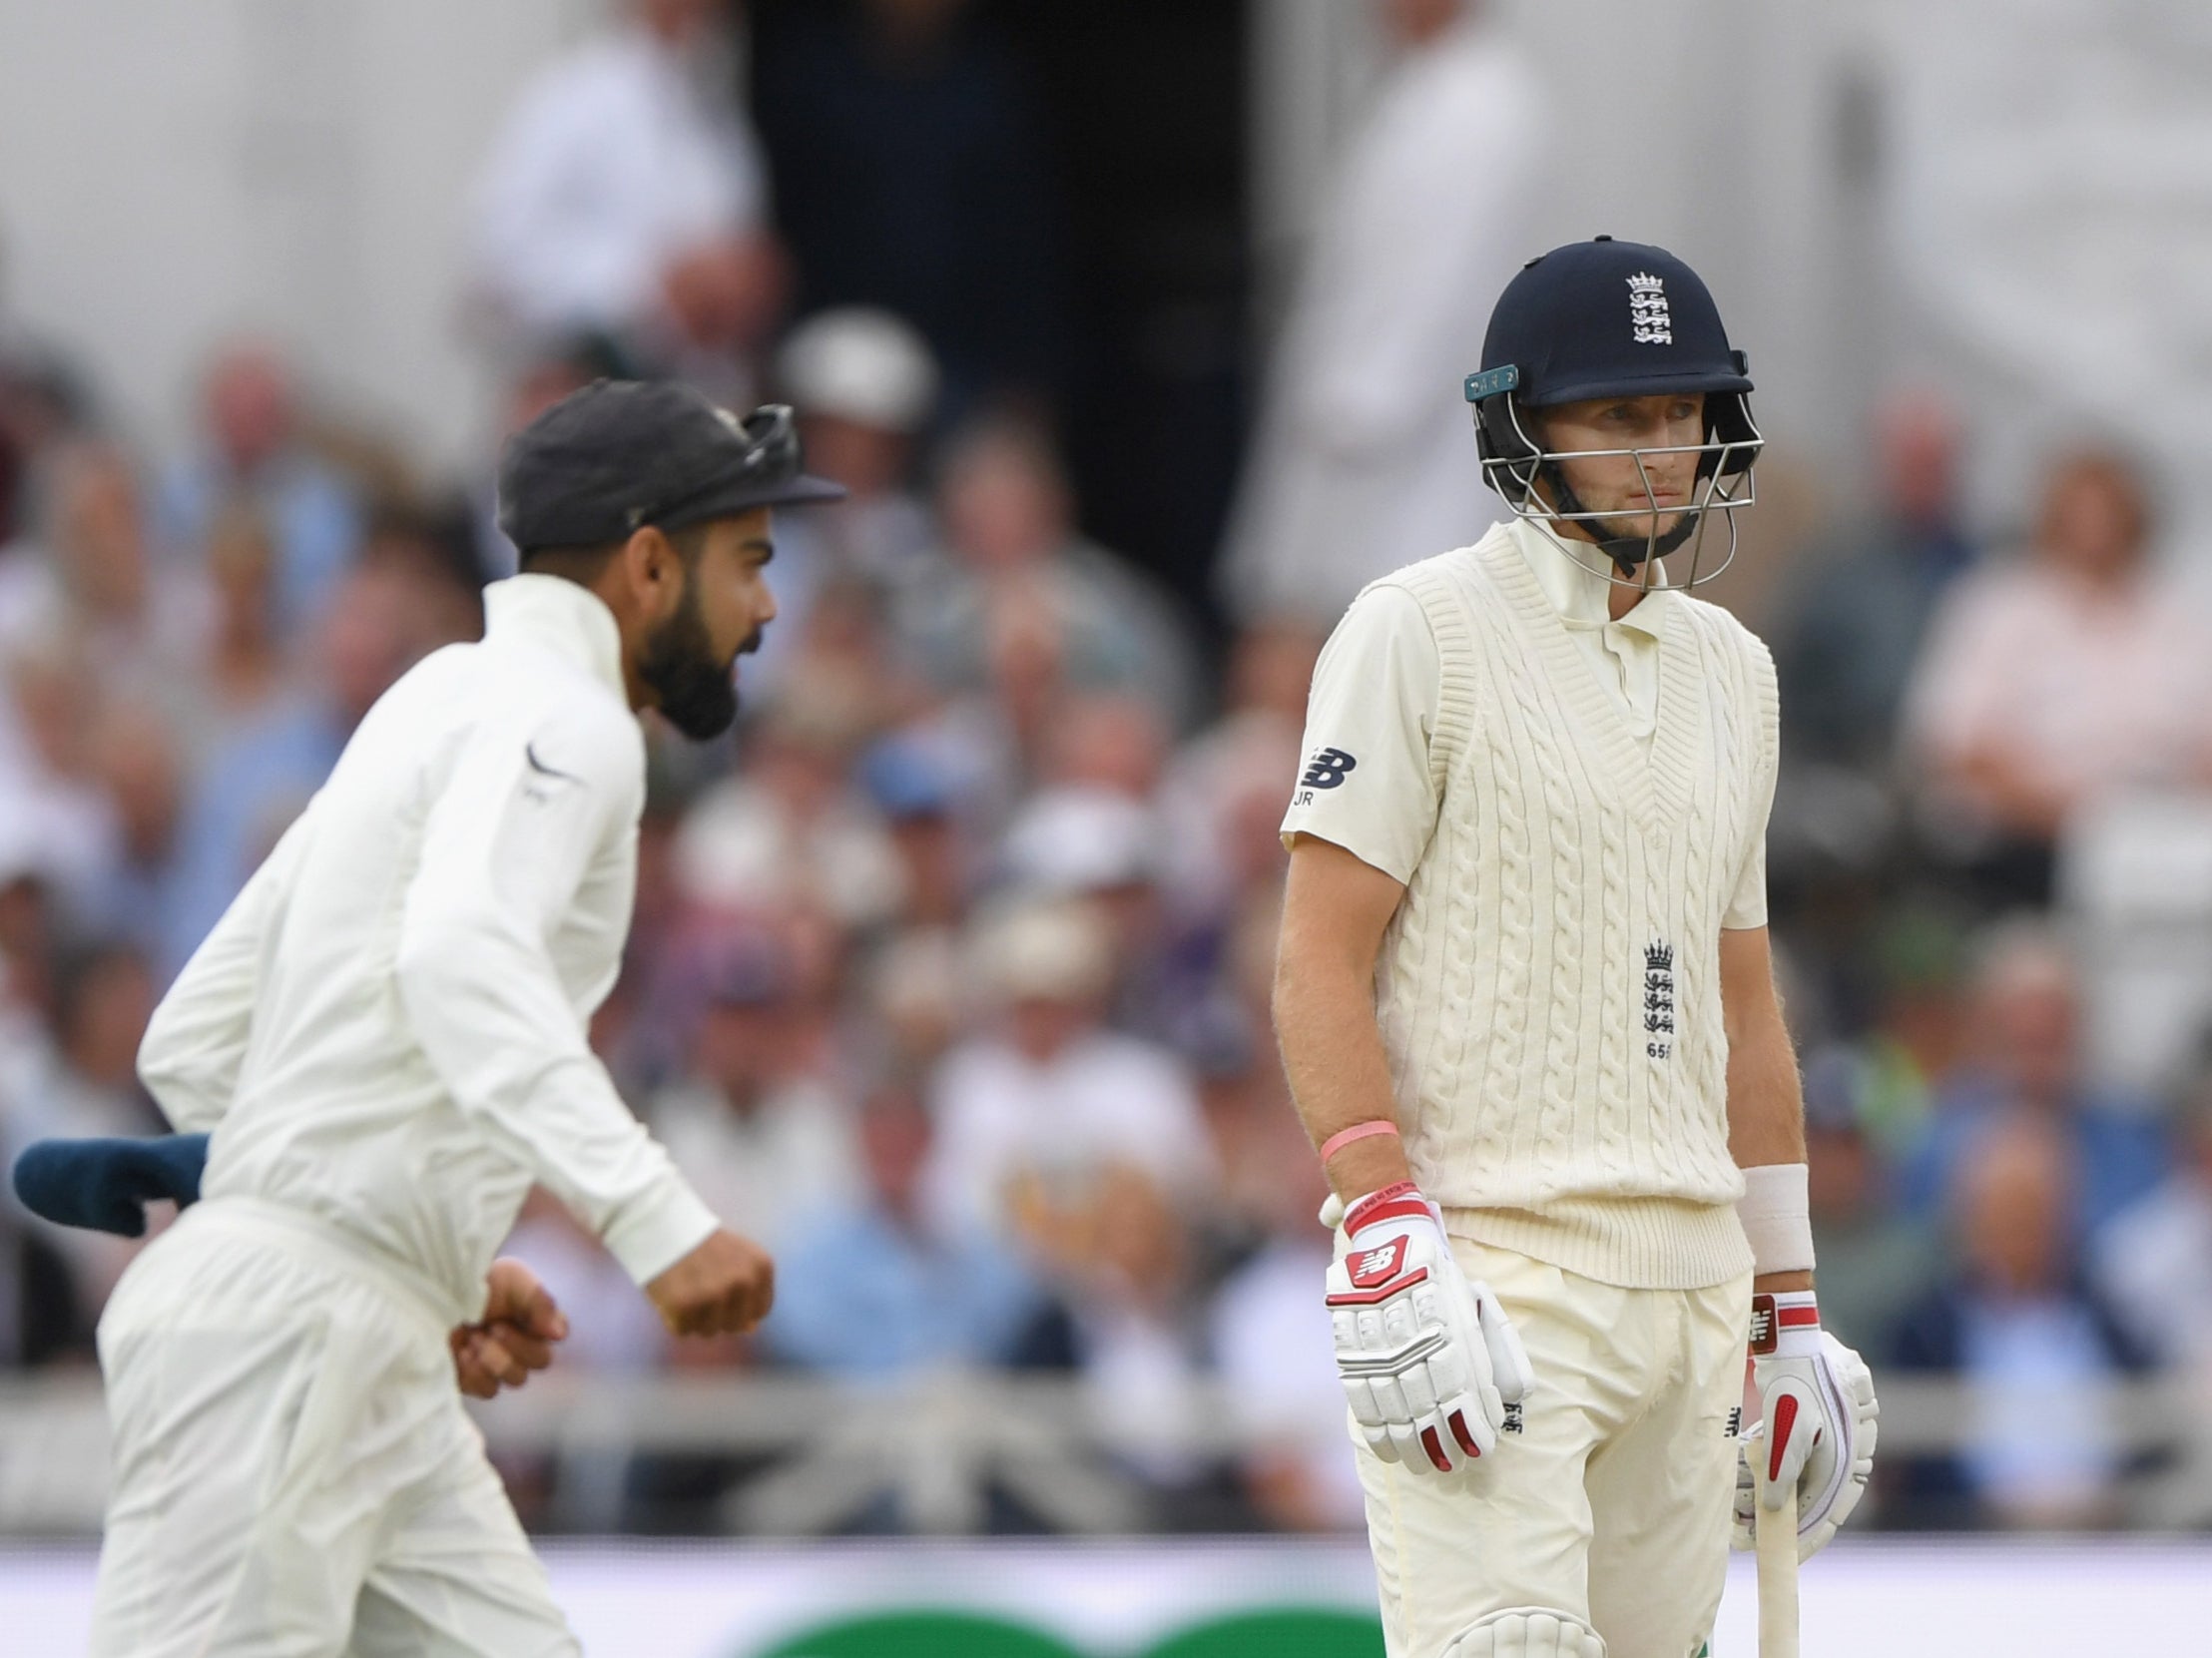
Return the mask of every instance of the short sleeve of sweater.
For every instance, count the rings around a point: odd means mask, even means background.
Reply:
[[[1370,587],[1351,606],[1322,653],[1312,683],[1305,737],[1304,766],[1281,829],[1286,845],[1301,833],[1330,840],[1400,882],[1407,882],[1432,836],[1440,804],[1430,753],[1440,704],[1441,664],[1431,626],[1417,597],[1400,586],[1384,583]]]
[[[1755,659],[1754,683],[1759,688],[1762,725],[1759,772],[1754,784],[1754,798],[1737,882],[1722,921],[1723,929],[1754,929],[1768,925],[1766,882],[1766,837],[1775,793],[1779,751],[1779,714],[1771,659],[1761,650]]]

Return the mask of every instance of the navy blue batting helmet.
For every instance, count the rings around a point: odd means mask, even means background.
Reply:
[[[1725,511],[1733,534],[1733,510],[1750,503],[1749,472],[1762,442],[1746,401],[1752,385],[1744,352],[1731,347],[1711,292],[1690,266],[1661,248],[1600,238],[1555,249],[1526,264],[1501,292],[1487,326],[1481,368],[1465,378],[1464,394],[1473,407],[1484,479],[1522,516],[1586,522],[1602,548],[1625,573],[1646,558],[1680,544],[1711,507]],[[1705,442],[1697,446],[1700,497],[1667,537],[1656,535],[1657,505],[1600,513],[1583,509],[1556,468],[1561,452],[1544,450],[1521,411],[1594,398],[1678,393],[1705,394]],[[1647,514],[1653,519],[1651,535],[1608,539],[1604,520]],[[1539,476],[1545,479],[1549,503],[1534,493]]]

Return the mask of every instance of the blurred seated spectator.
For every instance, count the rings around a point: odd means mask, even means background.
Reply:
[[[959,939],[950,925],[922,925],[905,929],[882,941],[868,960],[862,977],[859,1022],[867,1037],[878,1046],[880,1062],[888,1071],[927,1074],[962,1035],[969,999]]]
[[[36,501],[50,455],[94,430],[96,413],[89,389],[71,361],[36,340],[28,339],[0,317],[0,612],[4,612],[9,549],[31,535]]]
[[[326,779],[348,737],[369,708],[431,641],[421,628],[426,606],[422,583],[400,565],[363,563],[341,577],[318,624],[317,648],[310,658],[314,676],[218,744],[189,785],[165,926],[164,977],[181,966],[299,811]]]
[[[1279,880],[1285,857],[1277,832],[1283,804],[1300,769],[1306,703],[1322,639],[1315,630],[1287,621],[1241,629],[1230,645],[1221,715],[1175,754],[1162,781],[1163,843],[1170,861],[1172,887],[1179,902],[1211,910],[1253,884]]]
[[[1260,1247],[1215,1293],[1209,1315],[1209,1346],[1216,1374],[1266,1440],[1244,1456],[1241,1473],[1251,1503],[1268,1526],[1285,1531],[1352,1530],[1364,1523],[1365,1501],[1356,1458],[1346,1455],[1346,1411],[1328,1312],[1317,1292],[1331,1261],[1331,1234],[1316,1219],[1329,1187],[1286,1095],[1272,1117],[1284,1154],[1273,1162],[1270,1224]]]
[[[114,861],[104,875],[94,926],[98,931],[128,940],[151,962],[160,960],[164,947],[163,908],[176,865],[186,760],[170,722],[159,707],[111,701],[99,711],[91,742],[92,771],[111,808],[117,834]]]
[[[1114,960],[1107,923],[1084,903],[1033,901],[1012,903],[979,922],[972,971],[996,1015],[989,1028],[950,1051],[929,1083],[939,1133],[926,1179],[926,1200],[935,1223],[955,1229],[979,1225],[1025,1243],[1039,1263],[1072,1268],[1084,1258],[1102,1182],[1116,1170],[1129,1171],[1179,1205],[1202,1196],[1215,1176],[1215,1161],[1190,1078],[1169,1051],[1103,1027],[1102,1018]]]
[[[8,646],[0,662],[5,671],[5,696],[0,696],[0,863],[16,874],[35,875],[55,926],[66,931],[92,923],[103,911],[103,897],[120,853],[116,809],[102,787],[97,765],[96,734],[102,701],[99,683],[69,638],[49,636]]]
[[[946,692],[979,692],[993,684],[993,650],[1003,648],[1004,612],[1031,613],[1047,633],[1061,683],[1078,693],[1123,692],[1149,700],[1172,727],[1191,713],[1194,667],[1179,617],[1163,592],[1118,557],[1079,536],[1068,483],[1050,446],[1034,430],[1000,421],[971,426],[950,443],[942,464],[937,505],[947,546],[941,563],[906,586],[894,605],[893,620],[899,638],[931,683]]]
[[[926,555],[938,539],[929,508],[914,486],[919,444],[936,402],[938,374],[925,340],[898,316],[876,308],[849,306],[819,312],[800,323],[778,349],[776,394],[796,408],[810,471],[844,485],[847,496],[813,513],[787,515],[777,523],[776,590],[780,617],[764,645],[761,667],[772,684],[785,655],[802,635],[818,594],[835,582],[857,583],[874,593],[885,593],[930,567]]]
[[[2212,1070],[2195,1085],[2176,1126],[2180,1154],[2167,1180],[2117,1215],[2091,1238],[2088,1256],[2091,1279],[2134,1343],[2160,1365],[2188,1369],[2212,1382]]]
[[[12,1166],[13,1155],[34,1140],[57,1136],[136,1136],[164,1131],[167,1125],[137,1080],[136,1057],[156,996],[146,957],[130,945],[107,940],[65,953],[53,973],[50,1039],[15,1049],[0,1074],[0,1149]],[[113,1286],[140,1246],[133,1240],[38,1222],[33,1228],[67,1263],[82,1329],[91,1330]]]
[[[2058,457],[2049,479],[2033,546],[2026,558],[1984,568],[1957,586],[1943,604],[1910,694],[1909,741],[1924,775],[1931,813],[1952,855],[1997,900],[2041,905],[2050,899],[2053,843],[2068,819],[2083,806],[2130,787],[2212,783],[2212,619],[2149,560],[2154,524],[2143,478],[2132,460],[2111,451],[2078,450]]]
[[[896,734],[870,747],[856,770],[862,793],[884,828],[901,869],[899,919],[908,926],[943,928],[956,925],[964,916],[977,873],[972,836],[959,815],[955,779],[926,744]]]
[[[745,727],[745,765],[701,795],[687,814],[674,845],[676,878],[689,901],[739,913],[799,900],[826,909],[847,927],[864,928],[885,922],[901,909],[904,876],[897,850],[866,800],[847,785],[847,767],[875,722],[870,688],[853,677],[806,672]]]
[[[200,672],[206,700],[201,745],[214,736],[252,723],[284,693],[291,667],[277,594],[278,552],[265,516],[250,503],[235,500],[218,514],[205,535],[204,555],[212,612]]]
[[[1902,1320],[1889,1362],[1897,1371],[1944,1375],[1968,1386],[1975,1413],[1971,1430],[1954,1457],[1898,1459],[1888,1477],[1884,1513],[1921,1527],[2066,1528],[2108,1524],[2117,1518],[2116,1483],[2123,1459],[2103,1426],[2110,1418],[2081,1395],[2141,1369],[2146,1359],[2079,1277],[2067,1216],[2074,1207],[2068,1146],[2051,1123],[2020,1116],[1995,1126],[1956,1174],[1949,1207],[1957,1252],[1941,1283]]]
[[[9,621],[18,642],[38,641],[65,649],[82,662],[100,689],[188,706],[200,695],[196,668],[203,654],[209,607],[198,576],[154,556],[134,464],[124,450],[102,443],[80,443],[57,452],[50,464],[39,527],[40,571],[16,592]]]
[[[1962,526],[1957,486],[1961,427],[1948,401],[1929,388],[1894,391],[1877,409],[1873,444],[1878,470],[1873,500],[1799,553],[1774,642],[1783,704],[1791,711],[1783,738],[1792,759],[1887,772],[1895,754],[1899,715],[1930,623],[1942,597],[1975,560],[1976,549]]]
[[[1811,1205],[1824,1326],[1859,1352],[1885,1351],[1902,1312],[1923,1297],[1942,1258],[1931,1224],[1924,1218],[1899,1214],[1893,1205],[1886,1162],[1866,1123],[1878,1104],[1882,1079],[1877,1067],[1863,1050],[1834,1044],[1809,1056],[1804,1069],[1804,1091]]]
[[[757,142],[735,99],[734,67],[717,0],[623,0],[614,25],[540,71],[510,112],[478,179],[471,261],[477,293],[506,333],[524,338],[597,331],[620,341],[631,371],[674,372],[740,408],[753,400],[747,353],[772,322],[785,290],[782,256],[766,226],[765,188]]]
[[[784,944],[765,928],[737,927],[706,941],[700,966],[703,995],[684,1074],[654,1097],[649,1112],[656,1134],[708,1204],[729,1225],[773,1250],[783,1247],[796,1226],[852,1202],[862,1175],[850,1105],[811,1040],[794,959]]]
[[[167,468],[159,491],[158,518],[165,550],[175,557],[199,558],[220,516],[237,503],[251,503],[267,526],[276,552],[276,601],[282,632],[288,636],[319,618],[358,544],[363,512],[346,480],[305,444],[291,369],[277,348],[265,340],[242,340],[226,346],[213,358],[204,383],[199,446]]]
[[[1017,63],[968,0],[854,0],[781,7],[762,16],[756,35],[756,111],[773,172],[779,221],[792,246],[801,308],[877,305],[909,320],[942,364],[948,416],[957,421],[987,402],[1011,397],[1046,406],[1060,384],[1066,326],[1055,196],[1047,171],[1047,142]]]
[[[931,1223],[921,1208],[921,1179],[931,1147],[933,1125],[917,1090],[892,1082],[873,1089],[858,1112],[858,1140],[865,1179],[862,1193],[794,1215],[779,1262],[776,1309],[761,1331],[765,1352],[782,1361],[850,1381],[885,1382],[910,1380],[934,1370],[999,1367],[1015,1360],[1020,1339],[1042,1308],[1042,1290],[986,1229],[945,1230]]]
[[[2073,1171],[2064,1218],[2068,1239],[2077,1243],[2156,1186],[2168,1171],[2170,1152],[2154,1103],[2096,1088],[2080,1073],[2079,998],[2074,962],[2056,934],[2035,920],[2015,919],[1997,926],[1983,939],[1969,994],[1969,1038],[1965,1059],[1938,1087],[1934,1111],[1901,1169],[1901,1198],[1909,1214],[1934,1215],[1992,1131],[2014,1120],[2042,1121],[2066,1146]]]

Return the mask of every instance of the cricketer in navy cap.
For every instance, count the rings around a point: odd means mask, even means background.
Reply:
[[[737,714],[736,657],[757,650],[776,607],[763,573],[773,553],[769,508],[837,500],[841,486],[807,474],[791,408],[768,404],[742,419],[680,383],[600,380],[561,400],[509,439],[499,470],[500,524],[519,550],[522,575],[563,577],[590,590],[612,610],[625,641],[626,672],[635,706],[655,708],[685,735],[704,740],[727,730]]]

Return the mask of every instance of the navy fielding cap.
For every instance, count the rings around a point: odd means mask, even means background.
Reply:
[[[601,379],[565,397],[511,437],[502,453],[498,478],[498,525],[519,549],[594,546],[625,539],[646,524],[671,529],[760,508],[839,499],[846,493],[840,485],[803,473],[800,442],[790,407],[768,404],[742,419],[680,382]]]
[[[1691,267],[1661,248],[1599,238],[1554,249],[1525,265],[1498,297],[1486,331],[1480,372],[1467,378],[1466,397],[1475,403],[1501,392],[1513,391],[1524,406],[1541,407],[1593,397],[1681,392],[1748,392],[1753,388],[1744,354],[1731,348],[1711,293]]]

